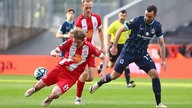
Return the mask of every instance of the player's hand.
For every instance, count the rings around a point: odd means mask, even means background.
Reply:
[[[100,50],[105,54],[106,54],[106,50],[107,49],[103,48]]]
[[[65,38],[69,38],[70,36],[69,32],[68,34],[64,34],[63,37]]]
[[[61,57],[61,53],[58,53],[54,51],[56,50],[52,50],[50,54],[52,55],[50,56],[57,57]]]
[[[110,49],[111,54],[113,55],[117,55],[118,49],[117,51],[117,46],[116,45],[112,45],[112,47]]]
[[[166,65],[166,61],[162,61],[162,67],[163,71],[166,71],[167,66]]]

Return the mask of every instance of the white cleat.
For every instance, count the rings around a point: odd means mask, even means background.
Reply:
[[[29,89],[25,92],[24,96],[27,97],[31,96],[32,94],[36,92],[35,89],[36,88],[34,88],[33,87]]]
[[[77,97],[76,96],[75,105],[83,105],[83,102],[81,98]]]
[[[130,81],[128,85],[126,86],[129,88],[133,88],[137,85],[133,82],[135,81]]]
[[[169,108],[161,103],[158,103],[160,104],[155,107],[158,108]]]
[[[52,99],[49,99],[48,97],[44,100],[43,101],[41,104],[41,106],[45,107],[49,105],[52,101]]]
[[[89,88],[89,91],[92,95],[99,87],[99,86],[96,82],[94,85]]]

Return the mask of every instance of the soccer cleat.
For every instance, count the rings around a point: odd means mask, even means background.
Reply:
[[[99,75],[103,67],[103,63],[101,61],[100,64],[97,69],[98,73]]]
[[[169,108],[166,106],[161,103],[160,103],[155,107],[158,108]]]
[[[49,99],[48,97],[44,100],[43,101],[41,104],[41,106],[45,107],[49,105],[52,101],[52,99]]]
[[[75,105],[83,105],[83,102],[81,98],[77,97],[76,96]]]
[[[28,89],[25,93],[24,96],[27,97],[31,96],[32,94],[36,92],[35,88],[31,87],[33,88]]]
[[[94,85],[89,88],[89,91],[92,95],[99,87],[99,86],[96,82]]]
[[[136,86],[137,85],[133,82],[135,81],[130,81],[128,85],[127,86],[128,88],[132,88]]]

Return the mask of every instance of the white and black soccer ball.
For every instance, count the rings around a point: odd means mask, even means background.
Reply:
[[[34,77],[38,80],[39,80],[46,74],[47,74],[48,71],[47,70],[45,67],[37,67],[34,72]]]

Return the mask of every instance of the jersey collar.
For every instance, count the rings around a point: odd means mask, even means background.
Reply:
[[[154,22],[154,20],[149,24],[147,25],[152,25]],[[147,24],[145,20],[145,17],[144,20],[146,24]]]

